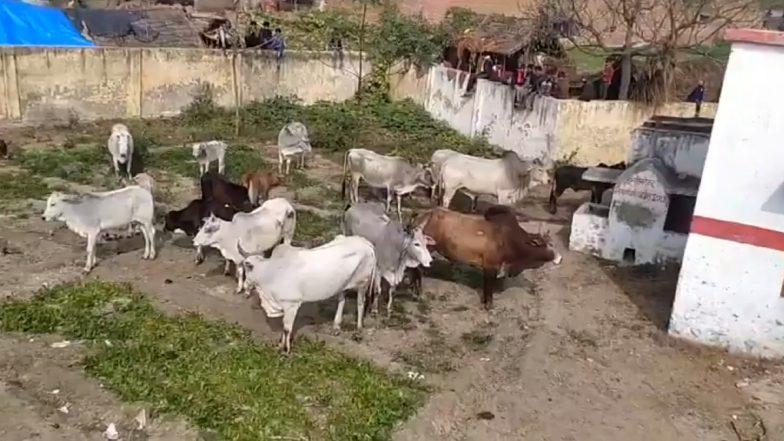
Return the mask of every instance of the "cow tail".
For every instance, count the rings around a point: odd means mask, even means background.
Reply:
[[[258,189],[255,188],[254,181],[252,178],[248,183],[248,198],[252,205],[256,205],[258,201]]]
[[[346,188],[346,184],[347,165],[348,157],[350,150],[347,150],[344,156],[343,170],[342,179],[341,192],[341,196],[342,200],[345,200]]]

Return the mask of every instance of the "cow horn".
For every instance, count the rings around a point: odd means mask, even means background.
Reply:
[[[240,242],[238,239],[237,246],[238,250],[240,255],[245,259],[246,259],[251,256],[250,254],[246,253],[243,249],[240,244]]]

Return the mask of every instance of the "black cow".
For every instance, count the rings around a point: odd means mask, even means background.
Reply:
[[[202,176],[200,183],[203,200],[229,206],[236,211],[249,212],[254,208],[249,200],[247,188],[241,185],[235,184],[227,180],[219,174],[213,171],[210,171]]]
[[[602,194],[606,190],[613,187],[615,184],[608,183],[584,181],[581,176],[589,168],[567,165],[557,168],[555,171],[549,198],[549,210],[551,214],[555,214],[557,210],[557,198],[561,196],[566,189],[571,189],[574,191],[591,190],[591,203],[600,203]],[[625,162],[622,162],[609,166],[603,163],[598,164],[597,167],[609,168],[622,170],[626,168]]]
[[[188,237],[194,237],[202,226],[205,218],[208,218],[212,214],[226,221],[231,221],[235,213],[239,211],[235,209],[229,204],[225,204],[214,201],[206,201],[203,199],[197,199],[191,201],[183,210],[173,210],[167,213],[165,217],[164,231],[168,231],[172,232],[178,229],[182,230]],[[201,249],[197,247],[197,253],[196,260],[198,264],[205,260]]]

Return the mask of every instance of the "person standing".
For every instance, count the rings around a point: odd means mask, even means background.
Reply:
[[[342,39],[338,37],[334,37],[330,40],[329,47],[332,53],[332,60],[333,68],[343,69],[344,60],[344,56]]]
[[[700,113],[702,103],[704,99],[705,88],[703,80],[699,80],[697,85],[691,92],[687,97],[687,101],[695,103],[695,118],[698,118]]]
[[[286,44],[280,28],[276,28],[273,35],[270,45],[271,48],[275,53],[277,63],[277,67],[280,68],[280,64],[283,57]]]
[[[612,83],[613,78],[615,73],[615,68],[613,63],[611,60],[607,60],[605,63],[604,69],[602,73],[601,91],[600,93],[601,99],[606,100],[609,88]]]

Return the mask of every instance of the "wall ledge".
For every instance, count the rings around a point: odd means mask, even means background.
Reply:
[[[780,46],[784,47],[784,32],[755,29],[730,29],[725,34],[725,40],[731,42],[756,44],[774,46]]]

